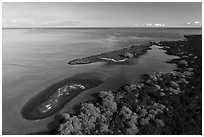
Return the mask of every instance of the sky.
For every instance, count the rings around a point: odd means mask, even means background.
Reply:
[[[5,27],[32,27],[30,28],[37,27],[154,27],[177,26],[201,26],[202,20],[202,2],[188,2],[182,3],[174,2],[168,3],[170,2],[152,2],[154,3],[147,2],[143,3],[139,2],[117,2],[98,3],[100,2],[92,3],[88,2],[84,3],[80,2],[75,3],[67,2],[28,2],[2,2],[2,25],[5,29]]]

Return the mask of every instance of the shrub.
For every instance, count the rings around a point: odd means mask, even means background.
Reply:
[[[128,108],[125,106],[124,105],[121,109],[120,114],[121,115],[126,119],[130,119],[131,115],[132,115],[132,111]]]

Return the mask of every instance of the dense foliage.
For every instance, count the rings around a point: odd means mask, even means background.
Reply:
[[[182,134],[201,134],[202,121],[201,92],[201,56],[200,51],[194,52],[194,49],[184,41],[177,42],[173,42],[174,44],[166,42],[164,48],[168,51],[167,54],[175,54],[181,57],[171,62],[178,64],[178,68],[176,71],[165,73],[154,73],[150,75],[144,75],[141,82],[130,84],[125,84],[115,91],[104,91],[100,92],[92,103],[85,103],[81,105],[80,113],[76,114],[63,114],[64,120],[61,124],[59,130],[59,134],[97,134],[139,134]],[[197,43],[197,47],[201,48],[201,43]],[[197,41],[201,41],[199,36]],[[184,53],[183,52],[185,50],[189,51]]]
[[[176,93],[170,90],[170,88],[179,90],[179,84],[173,81],[170,81],[170,84],[165,85],[165,80],[170,80],[170,76],[179,76],[179,74],[169,73],[155,73],[154,75],[150,75],[149,79],[147,79],[143,82],[129,85],[125,85],[118,90],[120,91],[111,92],[113,91],[103,91],[98,94],[97,99],[99,100],[98,103],[85,103],[81,105],[80,113],[77,115],[64,114],[65,122],[60,125],[60,134],[140,134],[140,130],[142,131],[146,128],[156,132],[155,128],[159,130],[165,126],[164,119],[165,116],[169,110],[165,105],[156,102],[156,98],[151,97],[152,95],[152,90],[155,95],[159,92],[161,97],[167,94],[177,94],[181,92]],[[160,81],[158,80],[163,80],[164,76],[165,78],[163,85],[159,85]],[[151,91],[149,90],[152,86]],[[161,93],[166,92],[163,94]]]

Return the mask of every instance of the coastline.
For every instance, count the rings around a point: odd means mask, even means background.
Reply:
[[[139,134],[141,135],[148,134],[202,134],[202,65],[202,35],[187,35],[185,40],[171,41],[164,41],[152,43],[163,48],[167,54],[181,57],[167,62],[177,64],[177,68],[174,72],[164,73],[161,72],[150,75],[144,74],[140,82],[133,84],[127,84],[121,87],[116,91],[108,92],[105,94],[110,94],[114,98],[112,101],[117,104],[115,110],[111,114],[111,116],[107,116],[108,121],[108,130],[99,132],[97,128],[93,129],[92,134]],[[139,115],[139,123],[135,123],[128,128],[123,126],[127,120],[120,116],[121,110],[125,107],[131,114],[135,113]],[[83,128],[78,131],[64,128],[64,130],[60,129],[60,134],[87,134],[87,132],[83,132]],[[90,101],[88,105],[96,107],[103,108],[103,100],[101,103],[101,97],[97,96],[95,101]],[[63,115],[68,115],[67,120],[65,117],[65,122],[70,120],[73,118],[68,113]],[[62,122],[59,128],[63,126],[70,126],[70,125]],[[80,118],[80,113],[73,116]],[[144,117],[143,115],[140,111],[145,111]],[[151,117],[154,112],[155,119]],[[163,107],[161,108],[155,107],[159,105]],[[93,123],[97,127],[99,123]],[[99,113],[99,115],[104,115],[104,113]],[[135,111],[134,107],[138,108]],[[83,103],[81,107],[83,108]],[[154,111],[158,111],[158,113]]]
[[[142,44],[134,45],[121,49],[108,52],[96,55],[94,55],[82,58],[72,60],[68,62],[69,65],[86,64],[88,64],[96,62],[105,62],[109,64],[119,64],[130,63],[131,65],[131,59],[136,58],[146,53],[149,48],[150,50],[151,43],[144,43]]]
[[[145,90],[145,93],[141,97],[145,100],[145,98],[152,100],[160,100],[159,103],[164,104],[168,109],[168,103],[173,104],[175,108],[170,109],[171,112],[167,112],[169,113],[178,119],[183,119],[180,121],[182,125],[182,123],[188,115],[187,112],[183,113],[186,116],[183,118],[181,118],[180,113],[179,116],[177,112],[188,111],[189,114],[190,109],[194,109],[195,106],[196,112],[198,108],[200,114],[200,107],[196,105],[202,101],[201,91],[200,93],[202,87],[201,82],[202,84],[202,76],[199,74],[202,74],[202,68],[201,64],[202,54],[201,46],[202,44],[200,38],[202,35],[193,36],[189,36],[185,36],[186,38],[185,40],[171,41],[167,41],[153,42],[145,48],[146,50],[152,45],[156,45],[162,47],[162,49],[166,50],[166,53],[170,55],[175,55],[181,57],[178,59],[174,59],[168,62],[169,63],[177,64],[177,68],[174,72],[184,73],[185,71],[190,72],[188,77],[187,76],[185,80],[189,83],[184,86],[180,86],[183,92],[179,92],[172,90],[173,92],[170,94],[166,94],[165,93],[166,97],[160,96],[162,92],[150,92],[150,90],[155,91],[155,82],[149,83],[147,81],[151,75],[146,75],[143,76],[140,84],[144,83],[141,89]],[[178,131],[177,134],[194,134],[200,134],[200,122],[202,118],[199,113],[198,117],[200,121],[196,120],[198,124],[196,125],[198,129],[196,133],[190,133],[192,126],[185,130],[186,133],[180,129],[183,127],[178,128],[180,123],[175,125],[177,123],[176,119],[174,122],[170,122],[170,126],[168,127],[175,128],[174,131]],[[92,59],[88,63],[97,62],[105,62],[98,59],[98,57],[103,58],[101,55],[106,55],[105,57],[110,57],[111,53],[115,53],[113,51],[111,52],[105,53],[94,56],[91,56],[86,58],[82,58],[82,60]],[[117,91],[113,91],[113,93],[117,92],[121,93],[131,91],[132,85],[128,84],[120,87]],[[58,134],[58,129],[53,131],[48,131],[36,133],[31,134]],[[152,132],[148,131],[144,128],[140,134],[153,134]],[[120,50],[118,51],[111,57],[115,59],[119,54],[121,54]],[[128,48],[124,50],[122,48],[122,53],[129,52],[131,48]],[[168,119],[167,120],[171,121],[173,120],[165,115],[164,117]],[[167,73],[162,74],[165,78],[166,76],[171,74]],[[194,102],[188,109],[187,104]],[[195,117],[194,110],[190,116]],[[56,123],[64,124],[61,120]],[[160,130],[154,133],[161,134]],[[133,58],[128,57],[128,61],[135,57],[131,57]],[[172,77],[169,77],[168,80],[173,80]],[[144,49],[141,54],[146,53]],[[165,132],[165,134],[170,134],[170,130],[169,132]],[[99,101],[90,101],[94,103]],[[73,65],[79,64],[75,62]],[[202,102],[201,104],[201,112],[202,110]],[[120,117],[116,117],[116,121]],[[85,65],[86,63],[80,63]],[[129,94],[128,97],[132,97]],[[112,62],[106,62],[109,63],[114,63]],[[81,60],[80,58],[76,60]],[[151,76],[156,76],[154,74]],[[164,130],[169,130],[168,128]],[[138,83],[135,84],[138,86]],[[194,46],[191,45],[194,44]],[[187,61],[187,66],[186,64]],[[181,76],[176,76],[179,77]],[[189,70],[190,67],[190,71]],[[97,100],[97,96],[96,99]]]
[[[91,79],[85,78],[80,79],[80,76],[73,76],[71,77],[63,80],[53,84],[43,90],[37,95],[28,100],[28,101],[23,107],[21,110],[22,117],[28,120],[36,120],[45,118],[57,112],[68,102],[73,98],[85,90],[95,87],[103,83],[100,79],[101,78],[95,78]],[[131,64],[131,60],[140,56],[144,54],[149,50],[152,45],[151,43],[144,43],[146,44],[129,46],[129,47],[101,54],[71,61],[70,65],[83,64],[87,64],[97,62],[106,62],[109,64],[125,64]],[[67,89],[63,87],[69,87],[67,83],[80,85],[84,87],[83,89],[79,89],[75,91],[69,95],[59,93],[61,88],[62,89],[67,90]],[[115,62],[111,60],[118,60],[120,57],[120,60],[125,60],[124,62],[122,61]],[[83,77],[83,74],[80,75]]]

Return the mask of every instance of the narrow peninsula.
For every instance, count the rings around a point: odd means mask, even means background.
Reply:
[[[95,55],[83,58],[75,59],[67,63],[71,65],[84,64],[88,64],[98,62],[105,62],[109,64],[116,64],[131,63],[131,60],[140,56],[146,53],[149,48],[150,50],[151,43],[145,43],[143,44],[139,44],[133,45],[129,47],[121,49],[108,52],[97,55]]]

